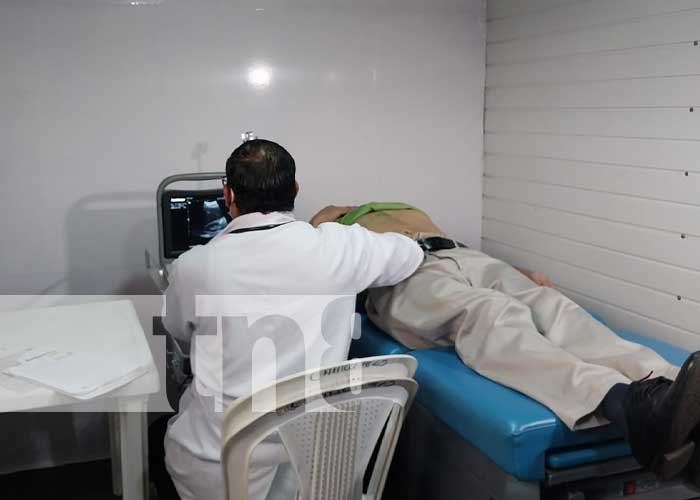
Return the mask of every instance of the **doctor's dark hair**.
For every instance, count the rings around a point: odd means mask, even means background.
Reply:
[[[293,211],[296,192],[295,171],[296,173],[295,161],[288,151],[278,144],[271,141],[260,139],[255,139],[244,143],[233,151],[226,163],[227,184],[233,192],[235,197],[234,202],[241,214],[257,212],[267,213],[278,211]]]

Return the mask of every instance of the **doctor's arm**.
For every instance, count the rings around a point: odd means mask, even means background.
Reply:
[[[375,287],[392,286],[404,280],[414,273],[424,259],[424,254],[422,250],[414,240],[398,233],[375,233],[359,225],[342,227],[347,231],[349,252],[354,262],[354,277],[355,283],[359,290]]]

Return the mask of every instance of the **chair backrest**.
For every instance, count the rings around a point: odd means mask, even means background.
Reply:
[[[281,380],[233,403],[225,414],[222,427],[222,463],[228,500],[248,500],[248,477],[251,453],[256,446],[272,433],[278,432],[286,449],[299,484],[298,498],[302,500],[356,500],[362,498],[362,481],[371,456],[381,436],[381,440],[365,498],[380,499],[403,420],[417,390],[417,383],[411,379],[417,364],[414,358],[403,355],[352,360],[342,364],[302,373]],[[273,393],[275,402],[267,411],[254,411],[254,400],[269,401]]]

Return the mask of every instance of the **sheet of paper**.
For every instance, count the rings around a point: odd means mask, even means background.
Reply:
[[[91,354],[42,349],[30,349],[16,357],[17,364],[4,369],[4,373],[54,390],[78,399],[91,399],[116,389],[130,382],[148,371],[148,366],[136,366],[128,360],[99,356]]]
[[[11,349],[0,346],[0,388],[18,394],[24,394],[36,389],[38,386],[30,382],[2,373],[3,370],[19,365],[21,362],[20,360],[24,354],[31,350],[30,348],[16,349]]]

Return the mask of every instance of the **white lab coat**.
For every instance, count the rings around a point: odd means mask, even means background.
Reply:
[[[175,262],[166,294],[165,326],[172,335],[189,343],[195,380],[182,398],[179,414],[172,420],[166,439],[166,464],[183,499],[216,500],[223,498],[223,483],[220,476],[220,428],[223,411],[233,400],[270,381],[307,369],[344,361],[347,357],[352,331],[355,294],[367,288],[394,285],[411,275],[423,260],[423,253],[413,240],[396,233],[373,233],[358,225],[348,226],[328,222],[318,228],[294,219],[290,213],[253,214],[240,216],[206,246],[196,247],[185,253]],[[279,445],[260,446],[251,460],[251,499],[262,500],[266,495],[278,464],[284,461],[284,451]],[[272,339],[276,350],[276,361],[261,365],[258,348],[260,338]],[[270,229],[237,233],[231,231],[280,224]],[[216,316],[224,316],[217,327]]]

